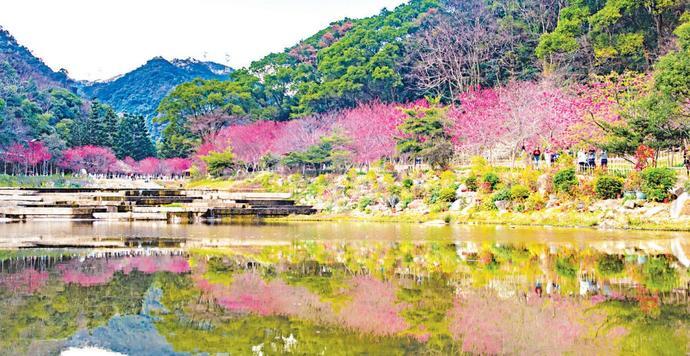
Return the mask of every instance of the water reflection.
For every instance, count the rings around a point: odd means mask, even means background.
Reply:
[[[586,247],[568,242],[542,243],[452,240],[355,241],[327,240],[294,241],[272,244],[243,244],[229,248],[189,247],[184,249],[48,250],[9,250],[0,252],[0,336],[2,354],[48,354],[75,347],[97,347],[127,354],[171,354],[228,352],[232,354],[321,353],[345,353],[406,354],[431,353],[530,354],[593,353],[602,354],[635,353],[687,354],[690,332],[688,306],[689,272],[684,256],[688,246],[683,239],[650,241],[606,240],[594,241]]]

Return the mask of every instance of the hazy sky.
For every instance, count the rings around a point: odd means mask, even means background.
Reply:
[[[9,0],[3,2],[0,12],[0,25],[12,33],[17,40],[54,69],[66,68],[75,79],[107,79],[135,68],[154,56],[162,56],[169,59],[190,57],[211,60],[239,68],[271,52],[280,51],[326,26],[331,22],[346,17],[358,18],[376,14],[384,7],[391,9],[405,1],[401,0],[158,0]]]

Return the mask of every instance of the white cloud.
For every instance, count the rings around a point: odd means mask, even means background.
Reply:
[[[3,4],[0,13],[0,24],[13,34],[21,44],[25,45],[54,69],[66,68],[73,77],[79,79],[106,79],[133,69],[152,57],[160,55],[170,59],[192,57],[226,63],[236,68],[244,66],[268,53],[281,50],[314,33],[333,21],[346,17],[357,18],[373,15],[385,7],[392,9],[404,0],[195,0],[14,0]]]

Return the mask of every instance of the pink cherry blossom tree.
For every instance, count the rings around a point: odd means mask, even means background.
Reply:
[[[394,104],[384,104],[380,102],[371,102],[364,104],[360,104],[356,108],[344,111],[338,115],[334,128],[350,139],[349,145],[354,154],[353,158],[356,163],[367,164],[384,157],[392,157],[396,151],[396,142],[395,137],[398,132],[397,128],[402,122],[405,116],[404,112]]]
[[[111,172],[111,167],[117,160],[114,154],[110,148],[93,146],[79,146],[64,151],[62,160],[57,164],[62,168],[74,172],[79,172],[84,169],[87,173],[96,174],[105,174]]]

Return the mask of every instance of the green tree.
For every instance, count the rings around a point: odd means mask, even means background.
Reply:
[[[235,157],[231,149],[229,148],[222,152],[214,152],[216,151],[209,152],[209,154],[200,158],[206,163],[208,172],[211,176],[216,177],[220,177],[228,174],[228,173],[236,168],[237,164],[235,161]]]
[[[127,114],[119,120],[117,133],[115,139],[115,152],[119,159],[129,156],[136,160],[140,160],[144,158],[156,156],[156,149],[151,139],[146,125],[146,121],[144,117],[139,115],[131,115]]]
[[[447,130],[447,125],[446,115],[447,109],[438,105],[438,101],[433,101],[429,107],[416,106],[405,111],[407,116],[399,128],[404,136],[398,138],[396,146],[399,153],[404,156],[408,156],[414,159],[421,159],[427,162],[434,167],[444,168],[452,158],[453,148],[450,142],[451,137]]]
[[[347,169],[351,161],[351,153],[345,149],[346,139],[338,135],[334,135],[322,138],[320,144],[311,146],[304,151],[300,152],[290,152],[283,160],[283,164],[289,167],[294,168],[299,167],[313,169],[319,171],[329,169],[333,169],[343,171]]]
[[[81,140],[80,145],[88,145],[101,146],[115,148],[115,137],[118,131],[118,118],[115,112],[110,106],[96,101],[92,102],[89,114],[84,121],[78,123],[84,126],[82,129],[85,133],[84,137]]]

